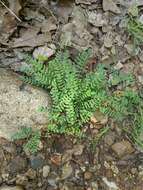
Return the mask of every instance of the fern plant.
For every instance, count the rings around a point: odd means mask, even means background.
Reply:
[[[24,149],[30,151],[31,153],[35,153],[37,152],[40,141],[41,135],[40,131],[38,130],[33,131],[32,128],[28,127],[29,128],[25,127],[22,127],[20,131],[14,134],[12,137],[13,140],[26,139],[27,141],[26,145],[25,143],[24,145]]]
[[[90,72],[86,71],[86,65],[91,55],[90,50],[80,52],[74,62],[70,60],[68,52],[62,53],[58,53],[54,59],[48,62],[47,66],[37,60],[29,59],[30,67],[26,71],[27,76],[23,77],[24,81],[28,82],[28,83],[40,86],[50,91],[52,99],[52,107],[49,114],[50,118],[50,123],[47,130],[61,133],[68,132],[72,133],[76,133],[80,132],[80,128],[82,127],[84,123],[88,122],[90,118],[96,110],[98,110],[113,117],[116,113],[116,118],[120,115],[122,111],[127,109],[128,102],[125,100],[127,91],[125,91],[122,95],[118,96],[113,92],[112,94],[109,89],[111,85],[111,80],[107,80],[107,73],[103,66],[99,65],[95,71]],[[112,76],[112,81],[118,80],[119,84],[123,82],[122,77],[124,80],[124,82],[128,81],[128,77],[126,81],[125,78],[118,75],[114,76]],[[117,104],[120,106],[115,106]]]
[[[95,70],[89,71],[86,69],[88,60],[91,56],[91,52],[89,49],[78,54],[74,61],[71,60],[68,52],[60,53],[62,52],[57,53],[55,57],[46,64],[30,57],[27,58],[28,66],[25,70],[25,74],[22,78],[25,82],[42,87],[50,92],[52,100],[52,105],[50,110],[46,110],[49,112],[49,124],[47,128],[49,133],[58,133],[63,134],[63,133],[75,135],[80,136],[82,135],[82,127],[87,123],[97,110],[108,116],[113,118],[113,119],[121,121],[125,118],[130,116],[133,118],[134,113],[137,109],[141,101],[141,100],[137,92],[134,92],[130,87],[133,82],[133,77],[116,71],[112,69],[107,69],[102,65],[98,65]],[[35,139],[39,139],[39,137],[35,136],[26,147],[34,147]],[[117,85],[122,85],[122,90],[117,90]]]
[[[129,33],[133,38],[135,45],[141,45],[143,42],[143,24],[138,20],[140,19],[130,16],[128,22],[127,29]]]

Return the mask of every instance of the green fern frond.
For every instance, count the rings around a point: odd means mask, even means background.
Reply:
[[[31,152],[32,153],[34,153],[38,151],[38,147],[40,142],[41,135],[39,130],[33,131],[31,127],[22,127],[20,131],[16,133],[12,136],[12,140],[26,139],[27,141],[28,142],[24,145],[24,149],[25,149]]]
[[[24,149],[30,151],[32,153],[36,153],[38,151],[38,147],[40,142],[41,134],[39,130],[37,131],[35,131],[33,132],[31,137],[28,141],[24,146]]]
[[[106,115],[116,120],[122,120],[126,117],[128,117],[137,110],[141,100],[137,93],[129,89],[134,81],[132,75],[127,75],[121,72],[106,68],[102,65],[97,66],[95,71],[89,72],[85,72],[85,68],[89,59],[91,56],[91,50],[87,50],[80,53],[75,59],[75,61],[71,60],[68,52],[63,52],[65,53],[58,52],[55,57],[46,64],[37,60],[29,59],[30,70],[25,72],[24,81],[44,88],[49,90],[52,100],[52,105],[49,111],[49,118],[48,133],[63,133],[81,136],[82,132],[82,128],[85,123],[89,122],[91,117],[97,110]],[[31,140],[37,145],[39,137],[33,135]],[[117,86],[122,84],[123,90],[118,93]],[[26,147],[30,147],[34,149],[34,144],[30,141]]]
[[[84,71],[86,65],[92,54],[91,49],[87,49],[87,50],[80,52],[77,56],[75,60],[76,65],[77,67],[80,71],[80,72]]]
[[[30,128],[24,127],[22,127],[20,131],[16,133],[12,136],[12,140],[16,140],[29,138],[31,136],[32,132],[32,128],[28,127]]]

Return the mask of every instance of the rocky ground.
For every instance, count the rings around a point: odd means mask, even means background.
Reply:
[[[27,52],[31,54],[40,46],[48,47],[52,49],[60,48],[67,46],[72,56],[74,56],[78,50],[83,50],[91,46],[94,53],[93,63],[112,65],[115,69],[134,74],[136,78],[138,88],[142,88],[143,82],[143,53],[142,46],[136,47],[134,52],[133,41],[126,30],[126,19],[129,12],[133,14],[133,6],[135,1],[131,0],[74,0],[76,1],[68,0],[51,1],[41,0],[26,0],[22,1],[14,0],[9,0],[4,2],[18,17],[12,16],[10,12],[0,3],[0,30],[1,34],[0,39],[0,164],[0,190],[55,190],[139,190],[143,190],[143,151],[133,143],[123,129],[122,123],[118,124],[111,122],[108,132],[98,141],[98,136],[99,128],[95,127],[92,131],[92,137],[96,141],[91,141],[88,139],[80,140],[75,138],[55,135],[42,138],[38,153],[34,154],[30,154],[24,150],[22,146],[24,142],[21,140],[13,142],[10,141],[10,136],[20,128],[24,126],[43,128],[47,121],[44,113],[38,113],[37,110],[39,106],[43,105],[47,107],[50,105],[50,99],[47,94],[42,90],[22,83],[19,78],[22,68],[26,65],[24,56]],[[139,8],[141,22],[143,22],[143,0],[136,0],[136,6]],[[99,116],[99,119],[104,127],[106,119]]]

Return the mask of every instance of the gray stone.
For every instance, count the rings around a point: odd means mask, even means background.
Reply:
[[[57,188],[56,180],[51,178],[49,179],[48,180],[49,185],[55,188]]]
[[[112,149],[118,157],[122,157],[132,153],[134,152],[134,149],[129,141],[125,140],[118,142],[112,145]]]
[[[57,188],[57,183],[59,179],[57,176],[57,175],[54,171],[52,174],[51,172],[47,179],[49,185],[55,188],[56,190]]]
[[[38,112],[38,108],[41,106],[48,107],[49,105],[49,97],[47,93],[41,89],[34,87],[30,85],[26,85],[22,87],[23,82],[19,79],[19,75],[17,75],[8,70],[1,68],[0,69],[0,137],[3,137],[7,139],[11,139],[11,136],[17,132],[18,132],[21,127],[40,127],[38,128],[44,127],[47,123],[47,114],[45,113]]]
[[[43,156],[39,155],[35,156],[32,156],[31,161],[30,159],[31,166],[33,169],[37,169],[43,167],[44,163],[44,159]]]

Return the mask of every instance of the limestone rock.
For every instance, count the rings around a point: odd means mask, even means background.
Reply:
[[[42,127],[46,125],[48,121],[46,113],[38,112],[38,109],[40,106],[47,107],[49,106],[49,97],[47,93],[41,89],[32,86],[27,84],[23,86],[23,82],[19,79],[19,75],[17,75],[8,70],[4,69],[5,68],[0,68],[0,137],[3,137],[7,139],[11,139],[11,136],[15,133],[22,127]]]

